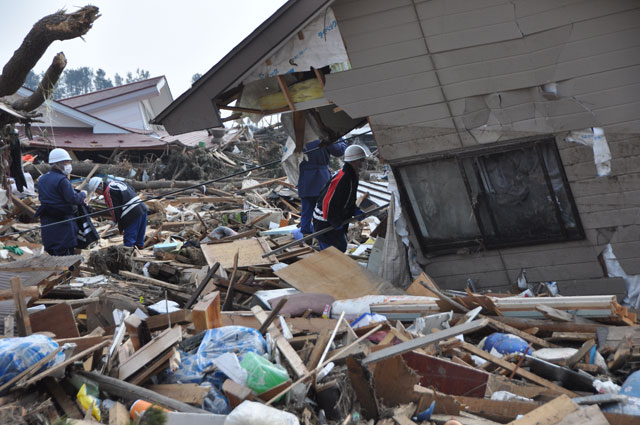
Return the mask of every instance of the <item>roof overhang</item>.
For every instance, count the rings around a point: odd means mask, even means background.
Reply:
[[[334,1],[332,0],[290,0],[277,11],[203,76],[186,92],[173,102],[152,121],[153,124],[161,124],[172,135],[222,126],[222,120],[214,99],[239,84],[255,65],[264,60],[304,26]]]

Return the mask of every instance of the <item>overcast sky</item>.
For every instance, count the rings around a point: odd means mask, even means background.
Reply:
[[[3,12],[2,33],[0,40],[0,67],[4,66],[36,21],[62,8],[73,11],[87,4],[99,6],[101,16],[82,40],[78,39],[53,42],[34,69],[37,74],[47,69],[57,51],[64,51],[68,62],[67,68],[90,67],[94,69],[102,68],[112,80],[115,72],[123,76],[129,71],[135,73],[136,68],[142,68],[150,72],[151,77],[166,75],[174,99],[190,87],[192,75],[196,73],[204,74],[226,54],[280,7],[286,0],[95,0],[87,3],[55,0],[0,0]]]

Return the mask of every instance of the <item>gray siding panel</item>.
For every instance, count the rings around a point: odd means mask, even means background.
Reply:
[[[369,49],[351,53],[349,56],[351,64],[354,68],[361,68],[384,63],[393,62],[400,60],[423,55],[427,53],[426,47],[423,39],[417,39]]]

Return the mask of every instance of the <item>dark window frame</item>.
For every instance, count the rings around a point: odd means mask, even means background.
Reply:
[[[390,163],[402,198],[406,201],[410,200],[400,169],[406,166],[455,159],[461,177],[463,181],[467,192],[469,203],[479,230],[479,238],[451,240],[438,244],[430,244],[427,239],[418,232],[416,238],[423,252],[429,255],[442,255],[454,253],[461,249],[479,251],[521,246],[528,246],[560,242],[565,242],[584,239],[585,235],[579,214],[554,136],[550,135],[514,139],[509,141],[494,143],[489,146],[479,146],[417,156],[408,160],[395,160]],[[478,203],[473,201],[473,191],[463,163],[464,160],[474,159],[489,154],[507,153],[515,150],[531,148],[537,153],[548,190],[554,205],[556,220],[562,231],[562,237],[543,237],[536,239],[527,239],[519,241],[489,241],[486,235],[487,229],[483,223],[483,217],[479,210]],[[561,207],[553,189],[550,175],[544,160],[541,145],[551,147],[568,201],[571,207],[576,228],[570,235],[561,216]],[[416,233],[419,226],[414,208],[409,207],[405,209],[412,226]],[[499,227],[491,213],[491,219],[494,230]]]

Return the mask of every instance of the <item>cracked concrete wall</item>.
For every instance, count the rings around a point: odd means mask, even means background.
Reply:
[[[596,288],[610,283],[612,292],[625,290],[606,276],[597,258],[609,242],[627,274],[639,274],[640,254],[640,118],[640,3],[633,0],[534,1],[526,0],[428,0],[336,0],[333,7],[353,69],[327,76],[324,96],[353,117],[368,117],[382,157],[396,163],[416,156],[541,134],[554,134],[588,238],[581,241],[423,259],[425,270],[444,286],[462,288],[469,276],[482,287],[500,289],[513,282],[522,267],[527,268],[529,280],[556,280],[564,287]],[[563,141],[571,131],[602,127],[611,148],[611,175],[598,178],[592,148]]]

